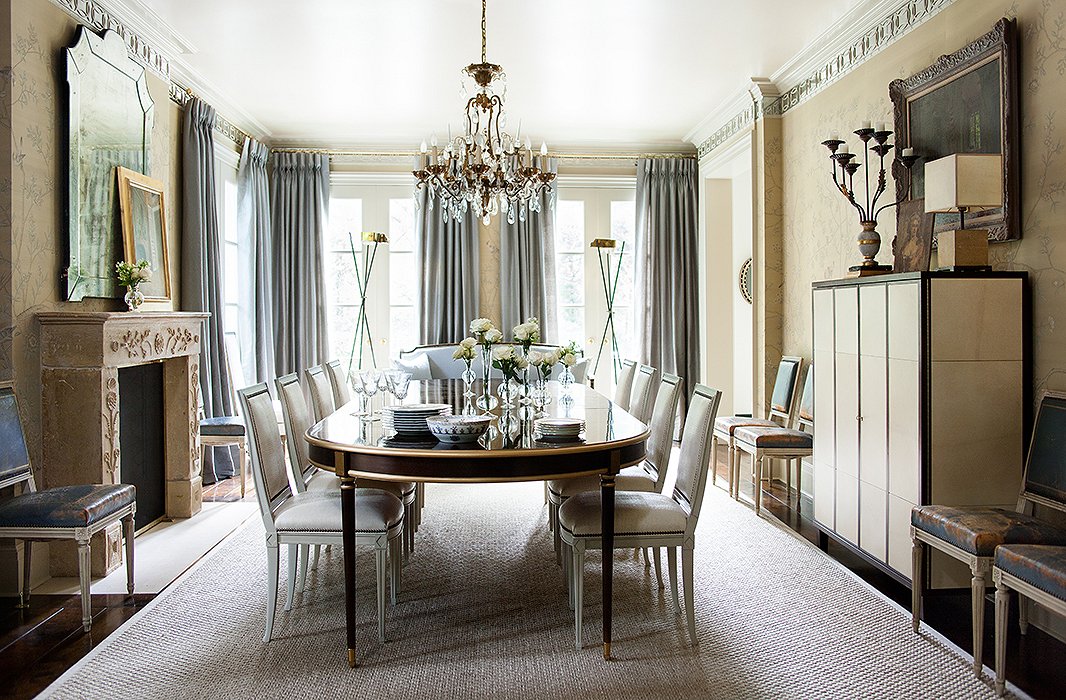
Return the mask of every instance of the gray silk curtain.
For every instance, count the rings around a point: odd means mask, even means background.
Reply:
[[[275,375],[273,323],[272,256],[271,216],[267,164],[269,150],[266,145],[248,137],[244,143],[238,171],[238,254],[240,267],[239,296],[240,308],[246,311],[240,317],[239,337],[241,341],[241,368],[246,377],[233,380],[243,385],[264,382],[271,383]]]
[[[699,378],[697,260],[697,212],[698,172],[696,159],[687,158],[643,158],[638,161],[636,185],[636,297],[638,332],[641,342],[641,360],[665,372],[679,374],[683,379],[683,406],[687,406],[688,397]]]
[[[323,246],[329,203],[329,155],[306,153],[276,153],[273,162],[271,195],[273,243],[273,328],[275,348],[275,368],[278,375],[302,371],[307,368],[327,361],[328,348]]]
[[[556,297],[554,243],[554,212],[555,183],[539,196],[540,212],[526,211],[524,218],[516,213],[514,223],[508,223],[506,215],[500,214],[500,270],[501,328],[508,337],[511,329],[533,315],[541,322],[541,338],[543,342],[558,343],[556,320]],[[557,159],[551,158],[549,166],[550,172],[557,172]]]
[[[450,214],[443,216],[443,208],[438,198],[431,197],[426,186],[417,191],[416,232],[419,258],[420,342],[424,344],[450,343],[459,341],[469,335],[469,323],[479,315],[479,224],[471,210],[460,221],[455,221]]]
[[[207,417],[235,415],[226,358],[221,267],[222,248],[217,214],[214,139],[215,109],[194,97],[186,104],[183,125],[182,211],[181,304],[185,311],[205,311],[210,313],[202,333],[199,374],[204,411]],[[234,472],[232,448],[217,448],[208,452],[203,474],[205,483],[210,483],[212,474],[217,478],[232,476]]]

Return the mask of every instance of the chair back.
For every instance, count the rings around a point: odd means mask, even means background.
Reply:
[[[633,380],[630,402],[629,413],[645,424],[649,423],[653,411],[655,399],[658,388],[658,370],[653,367],[641,364],[638,368]]]
[[[348,403],[351,399],[351,395],[349,387],[347,374],[343,370],[339,360],[334,360],[326,363],[325,367],[331,387],[333,400],[335,408],[339,408]]]
[[[275,379],[277,395],[281,405],[286,434],[290,469],[297,492],[306,491],[306,484],[311,472],[316,468],[310,465],[308,443],[303,437],[306,431],[312,424],[302,386],[296,373],[292,373]]]
[[[622,366],[615,389],[614,399],[613,402],[624,410],[628,411],[630,407],[632,387],[637,366],[635,361],[626,359],[622,361]]]
[[[1043,396],[1038,407],[1024,473],[1022,493],[1019,500],[1019,510],[1029,510],[1028,504],[1035,503],[1066,512],[1066,393],[1047,391]]]
[[[26,488],[31,492],[35,490],[26,444],[12,382],[0,382],[0,488],[20,483],[27,482]]]
[[[769,418],[777,417],[784,421],[785,427],[789,427],[794,402],[796,398],[803,358],[792,356],[784,356],[780,361],[771,396],[768,414]]]
[[[797,424],[800,429],[813,429],[814,423],[814,397],[813,392],[814,368],[812,362],[808,368],[800,397],[797,415]]]
[[[677,375],[663,374],[658,389],[651,417],[650,434],[647,443],[647,454],[644,464],[645,470],[656,479],[655,491],[661,493],[666,476],[674,431],[676,413],[681,395],[681,379]]]
[[[314,421],[317,422],[323,419],[334,411],[333,391],[323,365],[318,365],[305,370],[305,375]]]
[[[672,495],[674,500],[689,514],[685,534],[690,537],[694,532],[704,494],[711,455],[711,441],[714,423],[721,398],[721,391],[697,383],[690,400],[681,442],[678,470]]]
[[[271,397],[265,382],[238,391],[248,434],[253,477],[257,497],[268,538],[275,532],[273,514],[279,505],[292,496],[291,489],[286,473],[284,451]]]

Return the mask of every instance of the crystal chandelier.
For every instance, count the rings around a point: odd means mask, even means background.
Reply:
[[[440,199],[442,219],[450,216],[459,222],[471,207],[475,215],[487,224],[492,216],[504,211],[509,223],[525,219],[527,209],[536,212],[541,210],[540,196],[556,177],[549,170],[546,144],[541,145],[539,158],[534,159],[528,135],[522,143],[519,133],[514,136],[504,130],[506,125],[503,102],[506,91],[506,76],[501,66],[486,62],[486,0],[482,0],[482,45],[481,62],[468,65],[465,69],[461,94],[465,97],[473,89],[474,95],[468,99],[465,111],[465,133],[452,139],[450,132],[448,142],[440,149],[434,134],[428,147],[424,140],[421,144],[421,168],[412,172],[416,178],[415,193],[425,186],[429,189],[428,206],[432,208],[435,196]]]

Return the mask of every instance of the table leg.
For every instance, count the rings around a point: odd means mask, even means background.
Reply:
[[[342,478],[340,488],[341,494],[343,550],[345,593],[345,608],[347,659],[349,667],[355,668],[356,663],[355,638],[355,593],[356,589],[355,574],[356,547],[355,542],[355,479],[347,476]]]
[[[612,614],[613,566],[614,552],[614,519],[615,497],[615,474],[603,474],[601,478],[601,509],[602,557],[602,593],[603,615],[603,654],[605,660],[610,660],[611,650]]]

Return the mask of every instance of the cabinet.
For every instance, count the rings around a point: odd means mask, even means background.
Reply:
[[[923,272],[814,283],[812,292],[815,429],[813,460],[814,516],[819,529],[908,585],[911,577],[910,509],[919,504],[1014,506],[1019,490],[1031,408],[1029,299],[1026,272],[973,273]],[[937,553],[929,564],[931,587],[970,585],[967,569]]]

